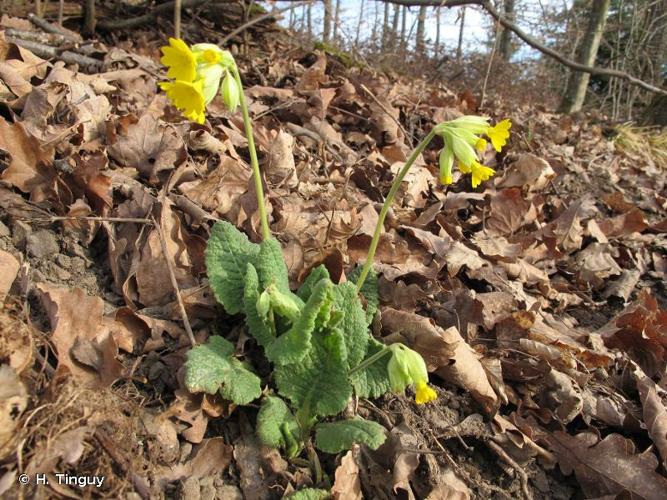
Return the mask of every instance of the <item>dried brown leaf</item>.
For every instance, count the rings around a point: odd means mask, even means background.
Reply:
[[[663,460],[663,466],[667,467],[667,409],[663,399],[660,397],[659,392],[663,392],[663,397],[665,397],[664,392],[649,378],[635,370],[635,376],[637,380],[637,386],[642,404],[644,421],[648,432]]]
[[[335,478],[331,491],[334,500],[362,500],[363,496],[361,490],[361,483],[359,475],[359,467],[356,462],[355,457],[355,451],[353,448],[343,456],[340,466],[336,467]]]

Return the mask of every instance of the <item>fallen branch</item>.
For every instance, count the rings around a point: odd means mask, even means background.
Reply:
[[[7,37],[6,41],[20,46],[32,52],[39,57],[46,59],[59,59],[68,64],[76,64],[86,69],[91,72],[97,72],[101,67],[101,61],[67,50],[63,51],[56,47],[32,41],[15,38]]]
[[[159,16],[170,13],[174,14],[176,1],[171,1],[159,5],[148,13],[137,17],[119,20],[102,20],[98,22],[96,27],[102,30],[109,31],[130,28],[134,28],[149,23]],[[209,0],[182,0],[181,8],[190,8],[200,6]]]
[[[407,6],[455,7],[469,5],[476,5],[481,7],[485,10],[504,27],[511,31],[528,45],[574,70],[595,75],[614,77],[626,80],[631,84],[655,93],[667,95],[667,90],[635,77],[625,72],[611,69],[584,65],[570,59],[558,52],[544,45],[524,31],[497,11],[489,0],[387,0],[388,3]]]
[[[35,26],[39,28],[48,33],[60,35],[69,41],[76,42],[81,42],[82,38],[76,35],[62,27],[54,25],[50,23],[44,19],[30,12],[27,17]]]
[[[4,31],[6,37],[40,43],[48,45],[53,45],[60,46],[71,40],[60,34],[46,33],[35,31],[27,31],[9,28]]]

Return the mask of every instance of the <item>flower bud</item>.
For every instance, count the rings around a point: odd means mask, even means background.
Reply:
[[[237,83],[229,71],[228,71],[222,83],[221,90],[221,94],[224,102],[228,110],[233,113],[240,102],[240,91]]]

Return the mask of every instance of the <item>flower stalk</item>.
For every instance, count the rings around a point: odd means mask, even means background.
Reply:
[[[367,276],[371,269],[379,241],[384,225],[384,221],[404,178],[416,160],[426,148],[436,134],[436,130],[432,129],[426,137],[419,143],[410,156],[395,178],[393,182],[379,214],[377,223],[364,265],[356,285],[357,291],[360,291]]]
[[[252,122],[250,118],[247,104],[243,90],[242,82],[235,62],[230,69],[239,89],[239,102],[243,119],[250,157],[250,161],[252,170],[260,220],[261,225],[262,239],[265,240],[271,237],[264,199],[264,195],[262,181],[254,139],[252,127]]]

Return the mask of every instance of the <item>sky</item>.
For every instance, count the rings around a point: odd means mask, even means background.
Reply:
[[[487,43],[489,39],[488,31],[491,21],[491,17],[478,6],[466,6],[463,50],[467,52],[476,51],[484,52],[490,50]],[[543,25],[543,14],[556,8],[561,9],[570,4],[571,0],[523,0],[517,20],[522,29],[534,35],[539,35],[533,27]],[[444,46],[443,54],[455,51],[458,42],[460,15],[463,7],[442,8],[440,18],[441,42]],[[354,42],[362,0],[341,0],[341,24],[343,36]],[[372,0],[365,0],[361,33],[370,36],[376,14],[382,21],[385,3]],[[312,11],[315,33],[320,35],[322,28],[323,6],[321,2],[314,2]],[[434,42],[436,37],[436,18],[434,10],[429,8],[426,26],[426,38]],[[530,59],[539,57],[539,53],[522,43],[514,58],[518,60]],[[418,11],[416,6],[409,10],[407,25],[408,32],[415,23]],[[294,2],[275,1],[270,3],[280,8],[288,6]],[[304,7],[297,7],[294,12],[299,23]],[[281,24],[287,25],[289,21],[289,13],[285,13]],[[393,4],[390,13],[390,23],[393,13]]]

